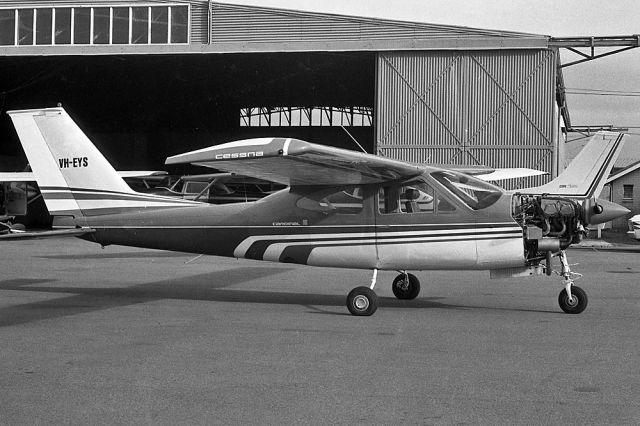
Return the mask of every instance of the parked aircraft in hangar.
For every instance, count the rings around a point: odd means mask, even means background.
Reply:
[[[490,270],[493,277],[513,277],[551,272],[553,258],[559,258],[563,288],[558,298],[562,311],[580,314],[587,306],[587,294],[574,284],[565,249],[583,238],[586,226],[606,222],[629,211],[617,204],[596,199],[624,141],[619,133],[599,132],[560,176],[544,186],[511,193],[460,171],[414,164],[285,138],[262,138],[232,142],[170,157],[165,164],[189,163],[279,183],[288,187],[254,202],[219,205],[137,192],[130,188],[61,107],[9,112],[50,214],[54,216],[54,232],[78,236],[104,246],[113,244],[324,267],[362,268],[373,271],[371,284],[354,288],[347,296],[347,307],[354,316],[372,315],[377,309],[376,282],[378,270],[399,270],[391,288],[398,299],[414,299],[420,294],[420,282],[409,270]],[[26,238],[40,235],[28,233],[4,235],[0,238]]]

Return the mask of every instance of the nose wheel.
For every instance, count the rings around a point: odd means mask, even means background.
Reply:
[[[572,314],[579,314],[585,310],[587,306],[588,300],[586,292],[579,287],[572,285],[570,291],[571,293],[570,296],[566,289],[564,289],[559,293],[558,302],[561,308],[565,313]]]

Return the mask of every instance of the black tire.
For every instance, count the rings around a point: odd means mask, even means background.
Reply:
[[[408,282],[406,282],[405,278],[405,274],[399,274],[394,280],[392,284],[392,290],[396,298],[403,300],[413,300],[419,295],[420,291],[420,283],[418,279],[415,275],[411,274],[407,274]]]
[[[560,293],[558,299],[559,304],[561,308],[565,313],[572,314],[578,314],[582,312],[587,308],[588,300],[586,292],[579,287],[573,285],[571,288],[572,297],[572,301],[569,300],[568,295],[565,288]]]
[[[347,296],[347,306],[351,314],[355,316],[371,316],[377,309],[377,296],[374,291],[367,287],[362,286],[353,289]]]

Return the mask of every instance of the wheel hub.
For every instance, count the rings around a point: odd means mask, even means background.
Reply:
[[[408,290],[410,283],[408,278],[404,278],[404,279],[400,281],[399,286],[401,290],[406,291]]]
[[[369,301],[367,297],[360,295],[361,296],[357,296],[354,300],[354,306],[359,310],[366,310],[369,306]]]
[[[571,295],[571,297],[567,296],[566,301],[567,306],[572,307],[574,307],[578,305],[578,299],[575,295]]]

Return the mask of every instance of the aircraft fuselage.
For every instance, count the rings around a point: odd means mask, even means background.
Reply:
[[[94,228],[96,232],[85,238],[104,245],[114,244],[222,256],[319,266],[390,270],[489,269],[525,266],[522,229],[511,217],[511,196],[505,193],[492,205],[478,212],[451,197],[446,201],[447,210],[426,207],[427,211],[382,213],[379,189],[375,186],[360,186],[356,197],[345,191],[335,190],[343,199],[331,206],[326,206],[325,189],[318,194],[284,190],[256,202],[227,205],[207,205],[85,217],[78,224]]]

